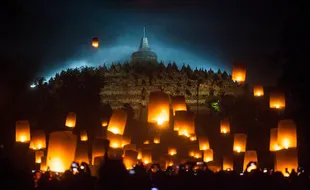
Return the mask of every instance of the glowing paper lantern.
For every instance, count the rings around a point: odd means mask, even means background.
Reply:
[[[42,161],[42,157],[44,157],[44,152],[45,151],[39,150],[35,152],[35,163],[41,163]]]
[[[210,149],[209,141],[208,137],[204,136],[200,136],[202,137],[198,137],[199,146],[199,150],[205,150]]]
[[[155,144],[159,144],[160,142],[160,137],[154,137],[153,143]]]
[[[122,146],[123,148],[126,144],[127,145],[131,144],[131,137],[129,137],[123,136],[122,139]]]
[[[74,128],[76,125],[76,113],[72,112],[69,112],[67,117],[66,119],[65,126],[70,128]]]
[[[84,162],[88,164],[89,164],[88,148],[88,144],[89,143],[81,141],[83,142],[79,142],[77,145],[75,156],[75,162],[81,163]]]
[[[104,119],[104,121],[103,119],[101,123],[102,127],[107,127],[108,125],[108,121]]]
[[[123,159],[123,162],[127,170],[131,169],[133,168],[133,164],[134,166],[137,162],[137,160],[138,152],[130,150],[126,150],[125,153],[125,155]]]
[[[47,171],[47,164],[46,166],[47,162],[46,164],[47,157],[46,156],[42,156],[44,157],[41,157],[40,170],[43,171]]]
[[[272,151],[277,151],[281,149],[281,148],[278,143],[278,128],[272,128],[270,131],[270,143],[269,150]]]
[[[236,133],[235,135],[234,133],[234,138],[233,151],[239,153],[244,152],[246,151],[246,147],[247,135],[242,133]]]
[[[138,160],[142,160],[142,153],[141,149],[137,149],[138,154],[137,157]]]
[[[174,162],[171,160],[165,160],[165,168],[169,168],[167,167],[172,166],[174,165]]]
[[[16,122],[16,142],[28,143],[30,140],[30,125],[28,121],[26,120],[21,120]]]
[[[169,97],[166,93],[159,91],[155,91],[157,92],[151,92],[149,97],[148,108],[148,122],[150,123],[154,123],[160,126],[165,126],[169,123],[170,111],[170,104]]]
[[[285,97],[284,93],[276,92],[278,93],[270,93],[269,102],[269,107],[275,109],[284,109],[286,105],[285,98]]]
[[[46,136],[44,131],[42,130],[38,130],[31,133],[31,139],[29,148],[35,150],[45,149],[46,147]]]
[[[294,168],[295,172],[297,172],[298,166],[298,158],[297,149],[295,148],[288,148],[290,149],[285,149],[275,152],[275,163],[274,170],[277,171],[281,171],[284,176],[288,177],[290,175],[286,172],[286,168],[290,173]]]
[[[172,156],[177,154],[177,149],[173,147],[168,147],[168,154]]]
[[[193,135],[190,135],[190,141],[196,141],[197,139],[196,135],[195,134],[191,134]]]
[[[113,112],[108,126],[107,130],[115,134],[118,134],[123,135],[124,133],[125,128],[127,120],[127,113],[124,111],[119,109],[117,110],[113,110]]]
[[[123,136],[118,134],[115,134],[111,132],[107,131],[107,138],[110,142],[110,144],[109,144],[111,148],[122,148],[122,144]]]
[[[208,162],[213,161],[213,149],[206,149],[208,150],[204,150],[204,159],[203,157],[204,162]]]
[[[99,46],[99,39],[96,37],[95,36],[92,40],[92,45],[94,48],[98,48]]]
[[[72,162],[74,161],[77,142],[77,137],[70,131],[60,131],[58,132],[54,132],[50,134],[49,139],[47,157],[47,166],[50,167],[50,170],[56,172],[63,172],[67,169],[69,169]]]
[[[144,164],[148,164],[152,163],[152,152],[149,150],[143,150],[142,153],[142,161]]]
[[[246,151],[244,156],[243,171],[245,171],[247,167],[247,165],[251,162],[255,162],[257,163],[258,161],[257,156],[257,152],[254,150],[250,150]]]
[[[142,143],[145,144],[150,144],[150,141],[148,140],[146,140]]]
[[[172,103],[173,115],[175,115],[176,111],[187,111],[187,109],[185,101],[185,97],[183,96],[175,96],[173,97],[172,98]]]
[[[239,65],[234,65],[234,67],[232,71],[232,80],[238,82],[245,82],[246,78],[246,70],[245,66]]]
[[[223,170],[233,170],[233,161],[232,157],[226,156],[224,156],[223,159],[223,167],[222,165]]]
[[[262,85],[254,85],[253,89],[253,93],[255,97],[259,97],[264,96],[264,90]]]
[[[278,122],[278,134],[277,132],[278,142],[279,146],[285,148],[285,149],[298,147],[297,146],[297,141],[296,126],[293,120],[282,120]]]
[[[80,140],[83,141],[87,141],[88,139],[87,132],[85,131],[81,131],[80,134]]]
[[[226,120],[221,120],[220,125],[220,131],[222,134],[226,134],[230,133],[230,123],[228,119],[224,119]]]
[[[108,149],[107,141],[104,139],[96,139],[93,141],[92,148],[92,163],[94,166],[95,160],[96,157],[101,157],[105,156],[105,152],[107,147]]]
[[[178,134],[181,136],[185,136],[189,138],[191,135],[195,134],[195,115],[193,114],[188,113],[187,111],[177,111],[176,114],[174,121],[174,131],[178,131]]]

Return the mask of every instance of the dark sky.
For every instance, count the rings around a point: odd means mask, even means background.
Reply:
[[[219,68],[230,71],[234,62],[239,62],[247,65],[248,71],[248,81],[253,82],[259,82],[265,84],[274,84],[281,72],[281,65],[275,63],[273,58],[285,39],[284,33],[285,29],[295,27],[292,23],[301,16],[299,4],[295,1],[283,1],[261,0],[257,1],[223,0],[180,0],[176,1],[170,0],[113,0],[109,1],[101,0],[30,0],[8,0],[0,14],[0,21],[5,24],[1,32],[1,56],[18,60],[8,66],[9,70],[13,68],[19,68],[24,70],[29,78],[40,76],[49,77],[64,68],[85,65],[95,66],[105,63],[109,64],[113,61],[128,59],[133,50],[137,50],[142,33],[143,26],[147,25],[147,35],[152,49],[157,53],[160,60],[169,61],[176,61],[180,66],[184,62],[194,67],[213,68]],[[100,48],[96,51],[89,45],[93,36],[98,36],[100,40]]]

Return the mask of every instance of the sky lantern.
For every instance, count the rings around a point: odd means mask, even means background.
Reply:
[[[185,101],[185,97],[183,96],[175,96],[171,98],[173,113],[174,116],[175,114],[175,112],[178,111],[187,111],[187,107]]]
[[[101,122],[101,126],[103,127],[107,127],[108,125],[108,120],[107,119],[103,119]]]
[[[264,90],[262,85],[254,85],[253,88],[253,93],[255,97],[259,97],[264,96]]]
[[[153,143],[155,144],[159,144],[160,142],[160,137],[158,136],[156,137],[154,137]]]
[[[128,170],[132,169],[135,164],[136,166],[137,160],[137,158],[138,152],[130,150],[126,150],[125,153],[125,155],[123,159],[123,163],[125,166],[127,170]]]
[[[178,111],[177,110],[176,115],[174,118],[174,131],[178,131],[178,135],[183,136],[185,136],[189,138],[191,135],[195,134],[195,115],[186,111]]]
[[[234,65],[234,67],[232,71],[232,80],[240,83],[245,82],[246,78],[246,67],[242,65]]]
[[[208,150],[204,150],[204,156],[203,160],[204,162],[208,162],[213,161],[213,149],[206,149]]]
[[[40,150],[36,151],[35,152],[35,163],[41,163],[42,161],[42,157],[44,157],[44,151]]]
[[[92,45],[94,48],[98,48],[99,46],[99,39],[97,37],[93,37],[92,41]]]
[[[52,132],[49,136],[48,148],[47,155],[47,166],[50,167],[50,170],[55,172],[59,172],[63,173],[66,170],[70,168],[72,162],[74,161],[75,157],[76,148],[77,142],[77,137],[70,131],[60,131],[56,132]]]
[[[16,142],[28,143],[30,140],[30,125],[28,120],[19,120],[21,121],[16,121]]]
[[[284,93],[276,92],[272,92],[274,93],[270,93],[269,102],[269,107],[273,109],[284,109],[286,105],[285,99],[285,95]]]
[[[295,148],[288,148],[290,149],[285,149],[275,152],[275,161],[274,170],[277,171],[282,172],[283,175],[287,177],[290,175],[285,171],[291,172],[294,169],[296,173],[298,170],[298,158],[297,149]]]
[[[223,159],[223,164],[222,169],[225,170],[233,170],[233,158],[228,156],[224,156]]]
[[[297,147],[297,141],[296,126],[294,121],[292,120],[282,120],[278,122],[278,130],[277,137],[279,146],[286,149],[290,148],[294,148]]]
[[[193,135],[190,135],[190,141],[196,141],[197,139],[196,135],[195,134],[191,134]]]
[[[29,148],[33,150],[38,150],[47,148],[46,147],[46,136],[44,131],[42,130],[38,130],[31,133],[31,139]]]
[[[131,137],[125,136],[123,136],[122,139],[122,147],[124,147],[126,145],[131,144]]]
[[[244,155],[243,170],[244,171],[246,170],[247,166],[250,162],[256,162],[256,163],[258,162],[257,153],[255,150],[249,150],[247,151],[246,151]]]
[[[74,128],[76,125],[76,113],[72,112],[69,112],[66,119],[65,126],[70,128]]]
[[[80,132],[80,140],[83,141],[87,141],[88,140],[88,136],[86,131],[84,130]]]
[[[47,162],[46,164],[47,160],[46,162],[47,158],[48,157],[44,156],[42,158],[41,156],[40,170],[43,171],[47,171]]]
[[[281,148],[278,143],[278,128],[272,128],[270,131],[270,141],[269,150],[272,151],[277,151],[281,149]]]
[[[165,93],[161,91],[156,91],[150,93],[148,105],[148,122],[157,124],[159,126],[164,126],[168,125],[169,121],[170,113],[170,103],[169,96]]]
[[[241,133],[238,133],[234,134],[234,140],[233,147],[233,151],[238,153],[245,152],[246,150],[247,134]]]
[[[107,138],[110,142],[109,146],[112,148],[122,148],[122,146],[123,136],[119,134],[115,134],[111,132],[107,131]]]
[[[80,163],[80,165],[83,161],[84,162],[88,164],[89,164],[88,147],[88,143],[83,141],[79,142],[78,142],[76,150],[75,157],[74,161]]]
[[[165,160],[165,168],[169,168],[167,167],[172,166],[174,165],[174,162],[172,160],[168,159],[169,160]]]
[[[172,156],[176,155],[177,153],[177,149],[174,147],[168,147],[168,154]]]
[[[142,158],[141,158],[143,163],[146,164],[152,163],[152,152],[149,150],[143,150],[142,153]]]
[[[107,130],[115,134],[118,134],[123,135],[124,133],[125,128],[127,120],[127,113],[124,111],[120,109],[116,109],[118,110],[113,110],[112,116],[111,116],[109,124]]]
[[[150,144],[150,141],[149,140],[145,140],[144,139],[143,144]]]
[[[228,119],[223,119],[225,120],[221,120],[220,125],[220,132],[223,134],[229,134],[230,132],[230,123]]]
[[[199,137],[198,138],[199,146],[199,150],[205,150],[210,149],[209,140],[209,138],[205,136],[201,136]]]
[[[138,154],[137,157],[138,160],[142,160],[142,150],[141,149],[137,149]]]
[[[94,166],[95,160],[96,157],[101,157],[105,156],[105,151],[107,147],[107,143],[105,139],[96,139],[93,141],[92,148],[92,163]]]
[[[188,151],[188,155],[191,157],[198,159],[202,157],[202,152],[196,148],[189,148]]]

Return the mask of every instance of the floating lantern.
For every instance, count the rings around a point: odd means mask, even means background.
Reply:
[[[99,39],[96,37],[95,36],[92,40],[92,45],[94,48],[98,48],[99,46]]]
[[[259,97],[264,96],[264,90],[262,85],[254,85],[253,88],[253,93],[255,97]]]
[[[145,144],[150,144],[150,141],[148,140],[146,140],[142,143]]]
[[[142,153],[141,149],[137,149],[138,154],[137,157],[138,160],[142,160]]]
[[[199,150],[205,150],[210,149],[209,141],[208,137],[204,136],[200,136],[202,137],[198,137],[199,146]]]
[[[155,144],[159,144],[160,142],[160,137],[154,137],[153,143]]]
[[[197,139],[196,135],[195,134],[191,134],[193,135],[190,135],[190,141],[196,141]]]
[[[206,149],[208,150],[204,150],[204,159],[203,157],[204,162],[208,162],[213,161],[213,149]]]
[[[30,140],[30,126],[29,121],[25,120],[21,120],[16,122],[16,142],[28,143]]]
[[[42,161],[42,157],[44,157],[44,152],[45,151],[39,150],[35,152],[35,163],[41,163]]]
[[[152,163],[152,154],[150,150],[143,150],[142,153],[142,161],[145,165],[146,164]]]
[[[29,148],[33,150],[38,150],[47,148],[46,147],[46,136],[44,131],[42,130],[38,130],[31,133],[31,139]]]
[[[50,169],[51,171],[58,172],[64,172],[65,170],[70,168],[72,162],[74,161],[77,141],[77,137],[70,131],[60,131],[58,132],[54,132],[50,134],[49,139],[47,157],[47,165]]]
[[[195,115],[193,114],[188,113],[187,111],[177,111],[176,114],[174,121],[174,131],[178,131],[178,134],[181,136],[185,136],[189,138],[191,135],[195,134]]]
[[[123,136],[122,139],[122,146],[123,148],[126,144],[127,145],[131,144],[131,137],[129,137]]]
[[[190,157],[192,157],[198,159],[202,157],[202,152],[196,148],[190,148],[188,151]]]
[[[174,165],[174,162],[171,160],[165,160],[165,168],[169,168],[167,167],[172,166]]]
[[[257,152],[254,150],[249,150],[245,152],[244,156],[243,171],[245,171],[247,167],[247,165],[251,162],[255,162],[257,163],[258,161],[257,156]]]
[[[275,109],[284,109],[286,105],[285,98],[285,97],[284,93],[276,92],[278,93],[273,92],[275,93],[270,93],[269,102],[269,107]]]
[[[126,152],[125,150],[125,155],[123,159],[123,162],[127,170],[129,170],[133,168],[133,166],[137,164],[137,157],[138,153],[136,151],[128,150]]]
[[[224,156],[223,159],[223,167],[222,165],[223,170],[233,170],[233,161],[232,157],[226,156]]]
[[[172,97],[172,103],[173,115],[175,115],[175,112],[178,111],[187,111],[187,109],[185,101],[185,97],[183,96],[176,96]]]
[[[173,147],[168,147],[168,154],[172,156],[177,154],[177,149]]]
[[[115,134],[111,132],[107,131],[107,138],[110,142],[110,144],[109,144],[111,148],[122,148],[122,144],[123,136],[118,134]]]
[[[124,133],[125,128],[127,120],[127,113],[124,111],[119,109],[117,110],[113,110],[113,112],[108,126],[107,130],[115,134],[118,134],[123,135]]]
[[[234,67],[232,71],[232,80],[238,82],[245,82],[246,78],[246,70],[245,66],[239,65],[234,65]]]
[[[46,162],[47,158],[48,157],[44,156],[42,158],[41,156],[40,170],[43,171],[47,171],[47,167]]]
[[[236,133],[235,135],[234,133],[234,138],[233,151],[239,153],[244,152],[246,151],[246,147],[247,135],[242,133]]]
[[[66,119],[65,126],[70,128],[74,128],[76,125],[76,113],[72,112],[69,112],[67,117]]]
[[[96,156],[97,157],[101,157],[105,156],[105,151],[107,147],[108,149],[107,142],[105,139],[96,139],[93,141],[92,148],[92,163],[94,166]]]
[[[289,174],[294,168],[295,172],[297,172],[298,166],[298,158],[297,149],[295,148],[288,148],[290,149],[285,149],[275,152],[275,165],[274,167],[275,171],[283,172],[281,173],[288,178]],[[289,173],[286,172],[288,171]]]
[[[103,127],[107,127],[108,125],[108,121],[105,119],[103,119],[101,123],[102,128]]]
[[[297,147],[297,141],[296,126],[293,120],[282,120],[278,122],[278,130],[277,137],[279,146],[286,149],[290,148],[294,148]]]
[[[80,140],[83,141],[87,141],[88,139],[87,133],[84,129],[84,131],[81,131],[80,134]]]
[[[272,128],[270,131],[270,143],[269,150],[272,151],[277,151],[281,149],[281,148],[278,143],[278,128]]]
[[[160,126],[165,126],[169,123],[170,111],[170,105],[169,96],[165,93],[161,91],[157,91],[155,92],[151,92],[149,97],[148,108],[148,122],[151,123],[155,123]]]
[[[220,125],[220,131],[222,134],[226,134],[230,133],[230,123],[228,119],[224,119],[226,120],[221,120]]]
[[[81,141],[83,142],[78,142],[75,155],[75,162],[81,163],[84,162],[88,164],[89,164],[88,148],[88,144],[89,143]]]

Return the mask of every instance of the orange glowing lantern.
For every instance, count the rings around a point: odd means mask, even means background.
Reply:
[[[233,170],[233,161],[232,157],[226,156],[224,156],[223,159],[223,164],[222,169],[225,170]]]
[[[141,149],[137,149],[138,154],[137,157],[138,160],[142,160],[142,153]]]
[[[197,139],[196,135],[195,134],[191,134],[193,135],[190,135],[190,141],[196,141]]]
[[[209,138],[205,136],[200,136],[202,137],[198,137],[199,146],[199,150],[205,150],[210,149],[209,140]]]
[[[47,167],[46,162],[47,159],[46,156],[42,156],[44,157],[41,157],[40,170],[43,171],[47,171]]]
[[[131,144],[131,137],[129,137],[123,136],[122,139],[122,146],[123,148],[126,144],[127,145]]]
[[[247,167],[247,165],[251,162],[255,162],[257,163],[258,161],[257,156],[257,152],[254,150],[249,150],[245,152],[243,166],[243,171],[245,171]]]
[[[238,82],[245,82],[246,78],[246,70],[245,66],[241,65],[234,65],[234,67],[232,71],[232,80]]]
[[[167,167],[172,166],[174,165],[174,162],[171,160],[165,160],[165,168],[169,168]]]
[[[96,37],[95,36],[92,40],[92,45],[94,48],[98,48],[99,46],[99,39]]]
[[[277,132],[278,142],[279,146],[285,148],[285,149],[292,148],[296,148],[297,146],[297,141],[296,126],[294,121],[292,120],[282,120],[278,122],[278,134]]]
[[[177,154],[177,149],[173,147],[168,147],[168,154],[172,156]]]
[[[49,139],[47,157],[47,166],[50,167],[50,170],[55,172],[59,172],[63,173],[66,169],[69,169],[72,162],[74,161],[77,142],[77,137],[70,131],[61,131],[57,132],[54,132],[49,135]]]
[[[83,142],[78,142],[75,155],[75,161],[79,163],[85,162],[85,163],[89,164],[88,148],[88,146],[87,142],[85,142],[81,141]]]
[[[283,175],[287,177],[289,176],[289,174],[294,168],[295,172],[297,172],[298,166],[298,158],[297,149],[295,148],[288,148],[290,149],[285,149],[275,152],[275,161],[274,170],[282,172]]]
[[[190,157],[192,157],[198,159],[202,157],[202,152],[196,148],[190,148],[188,151]]]
[[[123,159],[123,162],[127,170],[129,170],[133,168],[133,164],[134,166],[137,162],[137,158],[138,152],[130,150],[126,150],[125,153],[125,155]]]
[[[124,133],[125,128],[127,120],[127,113],[124,111],[119,109],[117,110],[113,110],[113,112],[108,126],[107,130],[115,134],[118,134],[123,135]]]
[[[41,163],[42,161],[42,157],[44,157],[44,152],[45,151],[39,150],[35,152],[35,163]]]
[[[160,142],[160,137],[154,137],[153,143],[155,144],[159,144]]]
[[[94,166],[95,160],[96,157],[101,157],[105,156],[106,148],[108,148],[107,143],[105,139],[96,139],[93,141],[92,148],[92,163]]]
[[[285,97],[284,93],[276,92],[278,93],[273,92],[275,93],[270,93],[269,102],[269,107],[275,109],[284,109],[286,105],[285,98]]]
[[[242,133],[238,133],[234,134],[234,140],[233,147],[233,151],[238,153],[245,152],[246,150],[247,135]]]
[[[262,85],[254,85],[253,89],[253,93],[255,97],[259,97],[264,96],[264,90]]]
[[[174,121],[174,131],[178,131],[178,134],[181,136],[185,136],[189,138],[191,135],[195,134],[195,115],[187,112],[188,111],[177,111],[176,114]]]
[[[103,127],[107,127],[108,125],[108,120],[104,119],[101,121],[101,126]]]
[[[88,136],[86,131],[84,130],[85,131],[81,131],[80,134],[80,140],[83,141],[87,141],[88,140]]]
[[[111,132],[107,131],[107,138],[110,142],[110,144],[109,144],[111,148],[122,148],[122,146],[123,136],[118,134],[115,134]]]
[[[150,141],[148,140],[146,140],[142,143],[145,144],[150,144]]]
[[[213,149],[206,149],[208,150],[204,150],[204,159],[203,157],[204,162],[208,162],[213,161]]]
[[[272,151],[277,151],[281,149],[281,148],[278,143],[278,128],[272,128],[270,131],[270,143],[269,150]]]
[[[76,125],[76,113],[72,112],[69,112],[67,117],[66,119],[65,126],[70,128],[74,128]]]
[[[152,152],[149,150],[143,150],[142,153],[142,161],[144,164],[148,164],[152,163]]]
[[[161,91],[156,91],[150,93],[148,105],[148,122],[150,123],[154,123],[160,126],[165,126],[169,123],[170,111],[170,103],[169,96],[165,93]]]
[[[185,97],[183,96],[176,96],[172,97],[172,103],[173,115],[175,115],[175,112],[178,111],[187,111],[187,109],[185,101]]]
[[[220,125],[220,131],[222,134],[226,134],[230,133],[230,123],[228,119],[224,119],[226,120],[221,120]]]
[[[46,147],[46,136],[44,131],[42,130],[38,130],[31,133],[31,139],[29,148],[35,150],[45,149]]]
[[[25,120],[21,120],[16,122],[16,142],[28,143],[30,140],[30,126],[29,121]]]

